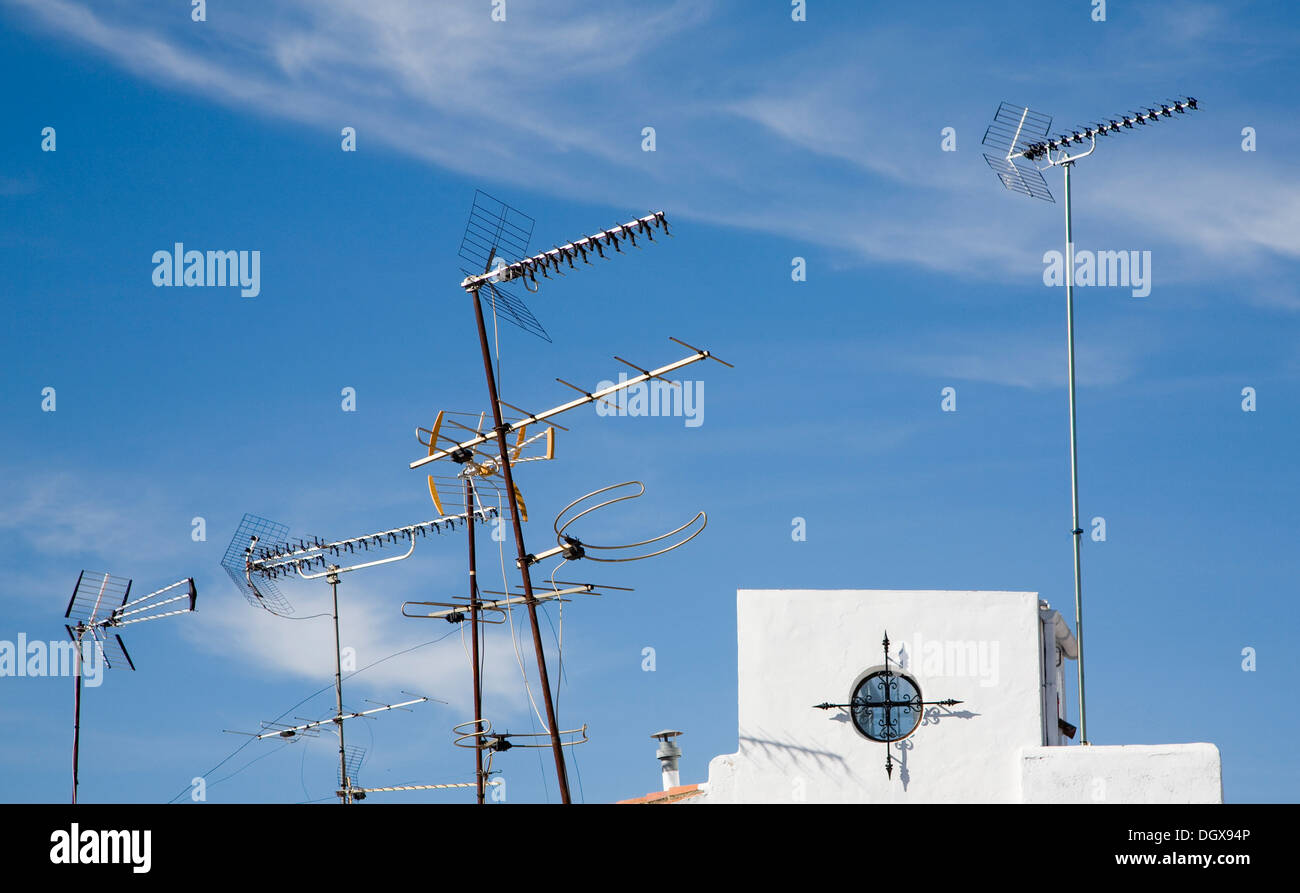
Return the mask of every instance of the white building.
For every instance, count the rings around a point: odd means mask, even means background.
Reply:
[[[628,802],[749,803],[811,802],[834,803],[1016,802],[1197,803],[1222,801],[1220,757],[1215,745],[1202,743],[1149,746],[1070,745],[1061,682],[1077,653],[1076,641],[1061,617],[1034,593],[989,591],[743,590],[738,592],[739,750],[710,761],[707,783],[677,787]],[[881,707],[849,709],[849,704],[880,702],[888,685],[891,695]],[[918,695],[927,705],[919,709],[895,706]],[[889,634],[888,667],[882,640]],[[962,703],[946,706],[933,703],[952,699]]]

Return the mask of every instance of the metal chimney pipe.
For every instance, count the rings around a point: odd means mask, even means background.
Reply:
[[[661,764],[663,790],[667,791],[680,785],[679,766],[679,760],[682,754],[681,748],[670,739],[684,734],[680,731],[674,730],[664,730],[652,735],[652,739],[659,739],[661,743],[656,751],[656,755]]]

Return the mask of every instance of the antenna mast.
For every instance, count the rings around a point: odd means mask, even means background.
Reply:
[[[1133,113],[1047,139],[1053,118],[1022,107],[1001,103],[982,143],[1004,155],[983,155],[1005,187],[1033,198],[1054,202],[1041,172],[1051,167],[1062,167],[1064,174],[1065,204],[1067,347],[1072,508],[1072,525],[1076,634],[1078,645],[1078,688],[1081,744],[1088,745],[1084,673],[1082,592],[1081,581],[1081,535],[1078,489],[1073,279],[1074,257],[1071,212],[1071,170],[1075,163],[1095,152],[1097,137],[1115,134],[1138,125],[1142,126],[1199,108],[1196,98],[1188,98]],[[1088,149],[1071,154],[1066,147],[1086,144]],[[1035,163],[1040,160],[1046,163],[1043,168]]]
[[[495,322],[498,312],[514,324],[549,341],[549,337],[525,304],[503,287],[506,282],[521,279],[527,291],[539,290],[538,273],[544,278],[575,268],[576,259],[588,265],[592,255],[603,258],[622,251],[625,244],[636,246],[638,235],[654,242],[654,233],[670,234],[664,212],[656,212],[510,263],[498,259],[498,248],[502,247],[518,258],[526,253],[533,227],[533,219],[479,190],[476,194],[459,256],[482,266],[478,273],[467,272],[460,285],[471,297],[490,404],[499,470],[504,480],[523,591],[522,602],[527,609],[561,801],[571,803],[561,732],[556,715],[536,606],[538,602],[528,568],[538,559],[527,552],[521,522],[526,519],[513,478],[512,457],[505,435],[569,409],[589,403],[653,377],[710,356],[709,351],[697,351],[695,356],[655,371],[643,370],[637,378],[593,394],[577,387],[583,397],[512,424],[504,422],[500,396],[480,297],[486,287]],[[482,433],[448,450],[437,450],[435,437],[430,438],[429,455],[411,464],[412,469],[449,455],[455,461],[467,461],[469,449],[487,442],[489,437]],[[475,716],[476,746],[481,742],[483,717]]]
[[[479,594],[476,575],[476,544],[474,527],[470,525],[468,531],[468,576],[470,607],[471,614],[473,713],[476,720],[482,716],[481,673],[479,651]],[[482,741],[480,737],[475,736],[475,782],[477,803],[481,805],[485,802],[485,783]],[[472,476],[466,475],[464,481],[465,499],[468,507],[475,504],[475,489]]]

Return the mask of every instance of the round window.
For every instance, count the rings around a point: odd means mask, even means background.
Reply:
[[[918,727],[923,709],[921,690],[914,678],[887,668],[868,672],[856,685],[850,698],[852,722],[859,732],[871,740],[886,742],[896,741],[907,737]]]

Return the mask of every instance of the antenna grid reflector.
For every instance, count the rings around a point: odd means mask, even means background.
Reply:
[[[79,577],[64,617],[91,625],[98,617],[106,617],[116,608],[125,603],[129,594],[132,581],[126,578],[114,577],[104,572],[82,571]]]
[[[999,106],[993,122],[986,131],[982,144],[1005,155],[1010,155],[1025,151],[1033,144],[1045,137],[1051,126],[1052,117],[1021,107],[1002,102]]]
[[[984,153],[985,161],[997,174],[1004,187],[1030,197],[1054,203],[1054,199],[1040,170],[1031,162],[1020,156],[1013,160],[1003,157],[996,157]]]
[[[253,545],[252,539],[255,535],[262,547],[282,547],[287,545],[288,526],[246,513],[235,533],[221,562],[232,580],[252,605],[264,608],[272,613],[283,616],[293,614],[293,608],[271,580],[263,578],[255,585],[251,583],[247,571],[248,551]]]
[[[492,312],[494,317],[499,317],[508,321],[525,331],[552,344],[552,339],[523,300],[500,283],[489,281],[486,289],[479,295],[487,304],[488,310]],[[470,277],[476,274],[462,267],[461,272]]]
[[[459,251],[459,257],[477,267],[479,273],[487,269],[491,258],[501,257],[508,262],[526,256],[535,222],[533,218],[480,190],[476,190],[472,208]]]

